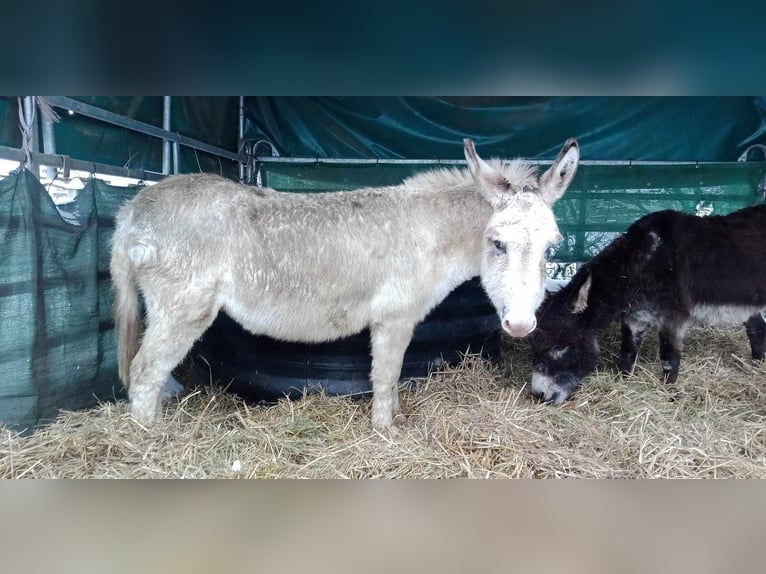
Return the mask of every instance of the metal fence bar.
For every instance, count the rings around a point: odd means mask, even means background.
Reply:
[[[247,156],[236,153],[157,127],[147,123],[125,117],[79,101],[65,96],[46,96],[46,100],[53,106],[69,110],[79,114],[161,139],[167,140],[217,156],[239,162],[247,162]]]
[[[244,128],[245,122],[244,115],[245,111],[244,106],[244,96],[239,96],[238,101],[238,151],[242,151],[241,148],[244,138]],[[239,167],[239,180],[244,182],[245,172],[245,163],[240,162]]]
[[[261,156],[256,158],[259,163],[277,163],[329,164],[368,165],[423,165],[427,164],[438,165],[466,165],[466,160],[438,159],[398,159],[354,158],[347,159],[337,158],[305,157]],[[683,166],[696,165],[700,166],[721,165],[732,165],[738,162],[708,161],[704,162],[696,161],[655,161],[609,160],[581,160],[579,165],[592,166],[660,166],[664,165],[677,166]],[[534,165],[549,165],[554,160],[525,160],[525,162]]]
[[[28,167],[35,176],[39,178],[39,165],[33,158],[34,153],[39,152],[38,122],[36,101],[34,96],[23,96],[23,111],[26,123],[31,131],[31,137],[29,143],[29,148],[31,161]]]
[[[56,154],[54,124],[52,120],[41,113],[43,147],[43,151],[45,154],[52,155]],[[56,170],[50,166],[46,166],[46,174],[49,179],[53,179],[56,174]]]
[[[171,159],[171,141],[165,138],[163,141],[162,168],[162,172],[167,175],[170,173]],[[171,122],[171,105],[172,103],[171,96],[163,96],[163,130],[170,132]]]
[[[148,181],[158,181],[164,178],[163,174],[159,173],[81,160],[72,159],[62,155],[53,155],[33,152],[31,155],[33,163],[63,169],[66,162],[70,169],[113,176],[125,177]],[[27,160],[23,150],[5,146],[0,146],[0,158],[19,162],[23,164]]]
[[[179,174],[179,142],[173,142],[172,145],[173,170],[173,174]]]

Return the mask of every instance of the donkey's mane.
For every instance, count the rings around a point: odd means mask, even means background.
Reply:
[[[405,179],[401,184],[405,187],[416,189],[439,189],[445,187],[453,187],[467,185],[473,185],[473,179],[467,168],[453,168],[439,168],[416,174]],[[536,167],[520,159],[505,162],[499,159],[489,159],[488,163],[503,174],[513,187],[537,187],[537,171]]]

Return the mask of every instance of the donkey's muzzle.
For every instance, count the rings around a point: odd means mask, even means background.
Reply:
[[[511,336],[520,338],[529,335],[535,328],[537,323],[534,317],[530,321],[516,322],[510,322],[507,318],[502,320],[502,328]]]

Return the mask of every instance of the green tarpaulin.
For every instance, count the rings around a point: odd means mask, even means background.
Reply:
[[[263,140],[273,143],[281,156],[348,158],[462,159],[462,137],[474,137],[481,155],[552,159],[567,137],[578,137],[586,160],[735,161],[751,143],[763,143],[766,135],[766,98],[762,97],[411,97],[326,97],[245,96],[245,138],[253,142]],[[57,152],[79,159],[161,172],[161,141],[76,114],[70,117],[65,111],[55,128]],[[171,130],[234,152],[238,147],[238,97],[173,96]],[[81,96],[75,99],[158,127],[162,126],[162,96]],[[0,145],[21,147],[16,97],[0,97]],[[237,165],[181,147],[181,171],[219,171],[234,176]],[[261,145],[257,152],[268,155],[269,146]]]
[[[339,97],[246,97],[246,138],[271,140],[282,156],[346,158],[463,159],[462,137],[474,137],[480,155],[508,158],[553,159],[567,137],[576,137],[581,145],[583,158],[588,160],[733,161],[752,143],[763,143],[766,132],[766,98],[761,97]],[[261,146],[258,151],[267,155],[269,147]]]

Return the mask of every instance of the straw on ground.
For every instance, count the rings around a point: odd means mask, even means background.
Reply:
[[[460,367],[446,369],[418,382],[416,390],[401,393],[408,422],[391,433],[376,433],[369,424],[370,401],[316,395],[263,407],[249,406],[231,394],[212,388],[195,389],[168,405],[163,423],[143,429],[127,413],[125,403],[109,403],[84,411],[63,413],[57,421],[24,438],[5,430],[0,445],[0,476],[8,478],[138,478],[295,478],[464,478],[534,477],[547,478],[766,477],[766,367],[751,363],[744,330],[699,330],[689,334],[677,393],[662,386],[654,336],[645,341],[634,376],[623,378],[616,374],[614,353],[618,346],[616,329],[603,342],[600,369],[562,408],[540,405],[525,388],[531,369],[526,342],[505,340],[503,360],[494,366],[476,357],[468,357]]]

